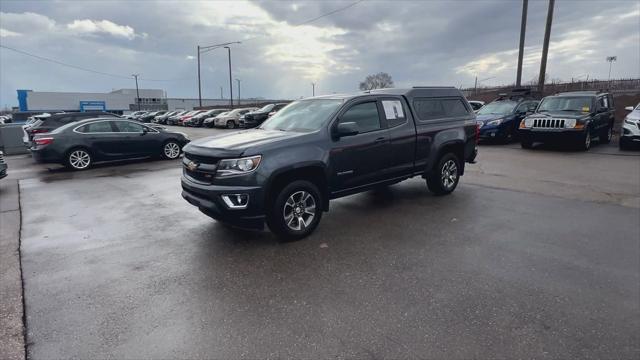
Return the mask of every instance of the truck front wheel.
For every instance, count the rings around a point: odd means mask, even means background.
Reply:
[[[454,191],[459,181],[460,173],[460,162],[456,155],[452,153],[446,153],[441,157],[436,166],[429,174],[427,177],[427,185],[430,191],[437,195],[445,195]]]
[[[283,240],[297,240],[305,237],[312,233],[317,226],[322,216],[322,202],[320,192],[315,184],[301,179],[290,183],[282,188],[273,202],[270,210],[267,214],[267,224],[272,231]]]

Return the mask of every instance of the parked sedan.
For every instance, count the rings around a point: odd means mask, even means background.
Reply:
[[[183,110],[169,117],[165,120],[165,124],[169,125],[173,125],[177,124],[178,119],[182,116],[186,115],[189,111],[185,110]]]
[[[240,127],[249,128],[257,127],[258,126],[267,119],[288,104],[284,103],[279,103],[275,104],[270,104],[266,105],[258,110],[253,111],[246,114],[240,123]]]
[[[240,117],[252,111],[256,110],[256,108],[241,108],[239,109],[235,109],[228,112],[223,115],[222,114],[218,116],[214,119],[214,126],[219,127],[225,127],[229,129],[236,128],[238,126]]]
[[[30,149],[34,159],[38,162],[45,163],[60,163],[74,170],[83,170],[89,168],[95,162],[116,160],[129,158],[154,157],[158,156],[167,159],[175,159],[179,157],[182,147],[188,143],[189,139],[182,133],[169,131],[161,128],[151,127],[135,121],[123,119],[108,119],[94,118],[64,125],[49,133],[37,135],[33,141],[34,145]]]
[[[214,121],[217,116],[221,116],[229,111],[228,109],[213,109],[215,110],[211,110],[211,113],[205,117],[203,121],[202,126],[208,127],[210,128],[214,126]]]
[[[159,124],[163,124],[165,123],[167,118],[174,115],[178,113],[178,111],[171,111],[160,115],[156,115],[152,121],[153,122]]]
[[[188,126],[200,127],[204,125],[204,123],[205,119],[219,115],[220,113],[228,111],[229,110],[223,109],[210,109],[196,115],[190,118],[185,125]]]

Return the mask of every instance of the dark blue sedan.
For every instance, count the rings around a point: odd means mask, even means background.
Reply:
[[[479,110],[477,114],[477,122],[480,128],[480,140],[493,140],[506,143],[510,142],[517,137],[519,125],[522,119],[529,114],[533,113],[538,105],[538,100],[520,99],[516,100],[508,99],[500,100],[496,100],[486,105]]]

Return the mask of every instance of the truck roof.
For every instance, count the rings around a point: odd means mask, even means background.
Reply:
[[[313,97],[316,99],[349,99],[369,95],[397,95],[404,96],[408,98],[423,97],[434,97],[463,96],[463,94],[456,88],[452,86],[448,87],[442,86],[425,87],[419,86],[409,88],[389,88],[369,90],[350,94],[333,94]]]
[[[602,94],[606,94],[605,92],[595,91],[574,91],[572,92],[565,92],[557,93],[550,96],[597,96]]]

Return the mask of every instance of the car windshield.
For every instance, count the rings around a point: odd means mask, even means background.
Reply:
[[[272,130],[309,132],[317,130],[321,128],[337,110],[343,103],[343,99],[315,99],[311,100],[302,100],[294,102],[285,107],[263,123],[260,127],[261,129]]]
[[[536,112],[564,111],[571,112],[590,112],[592,101],[592,97],[584,96],[556,96],[543,99]]]
[[[258,110],[257,112],[270,112],[273,108],[276,105],[272,104],[268,104]]]
[[[496,101],[491,103],[490,103],[481,108],[478,112],[479,115],[486,115],[490,114],[499,115],[506,115],[512,113],[518,102],[512,101]]]

